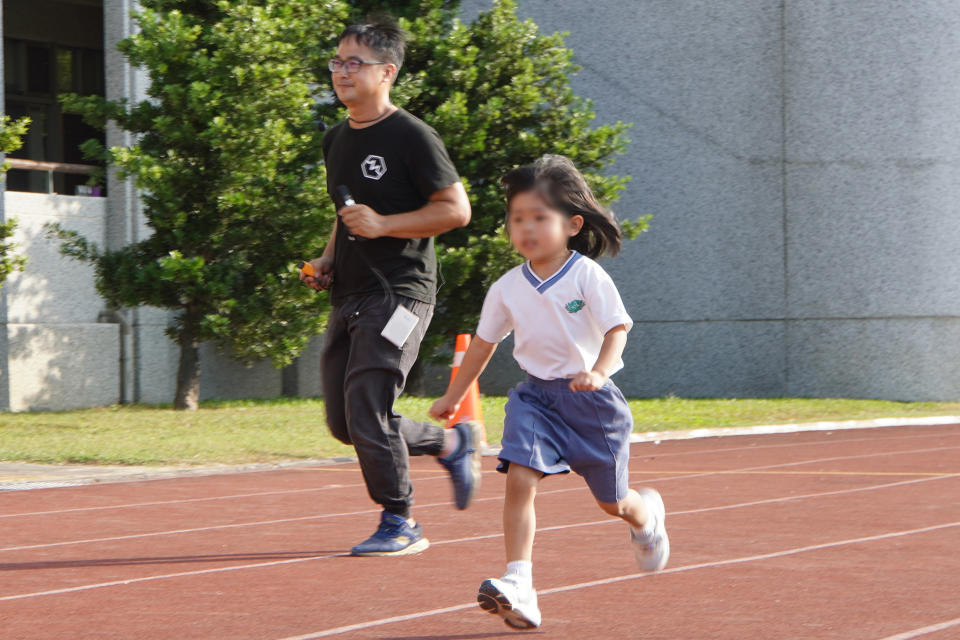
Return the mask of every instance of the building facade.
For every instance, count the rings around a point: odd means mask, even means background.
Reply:
[[[564,31],[582,71],[573,81],[578,93],[594,100],[599,122],[631,121],[631,145],[611,170],[634,177],[615,209],[623,218],[654,214],[651,231],[627,245],[620,257],[605,262],[636,322],[617,382],[629,396],[837,396],[919,400],[957,400],[960,395],[960,177],[956,170],[960,133],[960,20],[960,5],[946,0],[840,2],[836,0],[680,0],[676,2],[519,0],[519,12],[547,32]],[[43,223],[53,220],[116,248],[147,234],[133,187],[108,175],[103,196],[79,195],[87,176],[22,169],[11,173],[0,206],[0,219],[17,218],[19,247],[29,260],[26,272],[13,275],[0,292],[0,410],[57,409],[127,401],[164,402],[173,398],[177,348],[163,333],[170,316],[156,308],[111,312],[96,294],[89,267],[63,258],[42,234]],[[59,111],[54,95],[65,90],[142,99],[146,81],[113,46],[133,29],[129,0],[3,0],[4,112],[35,118],[20,158],[77,165],[76,143],[97,134]],[[295,367],[280,373],[265,363],[248,369],[205,347],[201,397],[317,396],[318,339]],[[484,391],[501,392],[520,376],[505,344],[481,384]],[[493,0],[464,0],[464,19],[490,6]],[[109,145],[130,143],[121,130],[102,133]]]
[[[140,202],[132,185],[108,174],[99,195],[76,195],[89,176],[60,172],[84,161],[76,144],[99,134],[60,111],[55,95],[65,90],[133,100],[144,100],[147,80],[143,73],[131,67],[114,46],[136,27],[129,14],[134,3],[127,0],[3,0],[4,76],[4,112],[13,116],[28,115],[33,121],[23,148],[12,156],[15,168],[9,172],[0,218],[18,220],[15,241],[28,260],[26,272],[13,274],[0,291],[0,410],[66,409],[126,402],[171,403],[174,394],[179,348],[163,333],[171,319],[167,311],[150,308],[117,311],[108,309],[96,291],[90,266],[60,256],[56,244],[45,237],[43,226],[54,221],[111,250],[139,240],[149,231],[140,212]],[[316,340],[298,366],[279,372],[266,362],[247,368],[221,354],[210,344],[201,350],[203,398],[271,397],[286,393],[313,396],[321,394],[316,371],[320,341]],[[17,169],[17,158],[58,163],[51,180],[45,171]],[[108,145],[130,145],[130,135],[112,126],[100,134]],[[299,366],[312,369],[299,377]]]

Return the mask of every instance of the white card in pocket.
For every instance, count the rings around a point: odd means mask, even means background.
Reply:
[[[402,305],[399,304],[382,331],[381,335],[399,348],[401,348],[412,331],[419,321],[417,316]]]

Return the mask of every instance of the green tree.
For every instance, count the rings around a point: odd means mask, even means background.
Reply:
[[[10,274],[14,271],[22,271],[26,263],[26,258],[22,256],[14,256],[12,252],[16,245],[10,240],[16,227],[16,220],[11,219],[5,222],[0,221],[0,289]],[[22,146],[22,138],[26,133],[31,120],[26,117],[13,121],[8,115],[1,115],[0,120],[0,153],[5,154],[14,151]],[[5,161],[0,168],[0,178],[1,180],[9,167]]]
[[[134,146],[105,149],[94,140],[84,144],[86,154],[118,168],[121,177],[132,177],[143,193],[144,213],[153,235],[138,243],[115,251],[102,250],[78,234],[56,228],[64,253],[93,264],[99,293],[113,306],[153,305],[177,312],[169,334],[181,347],[175,407],[195,408],[199,386],[199,342],[214,340],[244,362],[268,356],[278,365],[286,365],[325,324],[326,299],[299,285],[292,265],[296,257],[313,256],[326,239],[336,212],[325,192],[316,116],[331,124],[345,115],[333,104],[314,104],[312,95],[330,90],[325,62],[343,25],[371,9],[387,9],[398,15],[413,38],[394,101],[431,123],[443,137],[471,195],[474,216],[470,227],[443,235],[437,247],[444,282],[424,353],[441,353],[452,335],[474,327],[483,294],[493,281],[518,261],[502,231],[503,205],[498,180],[506,171],[548,152],[568,154],[586,175],[602,201],[612,202],[628,180],[603,171],[627,143],[624,123],[591,128],[592,105],[572,92],[568,77],[578,70],[560,34],[542,35],[531,21],[518,21],[514,0],[498,0],[492,9],[467,26],[455,18],[460,3],[454,0],[352,1],[349,8],[338,0],[144,0],[136,17],[141,31],[118,46],[131,62],[150,74],[149,100],[134,104],[73,95],[64,97],[64,105],[98,127],[112,120],[138,138]],[[644,219],[624,226],[629,238],[646,228]]]
[[[136,17],[140,32],[118,44],[129,62],[149,73],[149,99],[135,104],[89,96],[68,95],[61,98],[66,109],[82,114],[88,123],[103,128],[109,120],[137,136],[133,146],[105,149],[95,141],[85,142],[84,153],[118,168],[122,178],[131,176],[142,193],[145,219],[153,233],[143,241],[115,250],[104,250],[73,232],[54,227],[64,253],[94,265],[98,291],[113,307],[156,306],[176,312],[168,334],[180,347],[175,409],[196,409],[199,390],[199,343],[212,339],[243,362],[270,357],[278,367],[287,364],[326,323],[326,298],[300,285],[295,275],[297,258],[312,257],[329,233],[335,213],[324,189],[325,173],[317,158],[321,157],[314,84],[346,17],[346,7],[338,0],[142,0]],[[334,118],[332,105],[322,117]]]
[[[499,178],[514,167],[532,162],[546,152],[567,155],[585,175],[600,201],[608,205],[616,199],[629,179],[604,172],[627,145],[626,124],[591,126],[595,115],[592,102],[574,94],[569,78],[580,69],[573,61],[573,52],[564,46],[564,34],[543,35],[531,20],[518,20],[515,0],[495,0],[492,8],[467,25],[458,19],[459,0],[410,0],[406,2],[354,0],[352,18],[359,21],[367,11],[392,11],[411,35],[405,64],[393,94],[394,102],[425,120],[438,131],[466,185],[474,214],[469,226],[441,235],[436,243],[444,283],[439,292],[436,312],[424,344],[424,355],[436,357],[447,353],[456,333],[471,332],[479,318],[480,303],[491,283],[520,261],[503,232],[504,201]],[[648,217],[621,223],[626,238],[634,238],[648,227]]]

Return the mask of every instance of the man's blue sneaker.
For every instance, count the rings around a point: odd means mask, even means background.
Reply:
[[[455,502],[458,509],[466,509],[469,505],[475,492],[479,488],[481,481],[481,453],[479,449],[483,436],[483,428],[480,423],[473,421],[458,422],[454,427],[459,434],[459,443],[457,449],[446,458],[438,458],[438,462],[450,473],[453,485]]]
[[[398,515],[384,511],[381,515],[381,522],[376,532],[368,539],[352,548],[351,555],[356,556],[388,556],[417,554],[429,548],[429,541],[423,537],[420,525],[410,526],[404,518]]]

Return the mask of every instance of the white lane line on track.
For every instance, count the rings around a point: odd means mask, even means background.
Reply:
[[[325,555],[226,567],[137,578],[37,592],[0,597],[0,602],[40,596],[51,595],[157,580],[274,566],[341,557],[345,554],[327,554]],[[787,502],[810,498],[883,489],[905,485],[942,480],[944,477],[932,477],[851,489],[776,498],[750,502],[716,506],[668,513],[671,516],[688,515],[728,509],[734,509],[779,502]],[[538,528],[535,533],[540,533],[607,524],[617,524],[622,521],[612,518],[602,520]],[[431,542],[433,546],[465,543],[502,537],[502,532],[491,534]]]
[[[875,457],[912,454],[919,453],[936,452],[953,449],[960,449],[960,446],[951,446],[949,447],[938,447],[899,451],[862,454],[847,456],[839,456],[814,460],[809,460],[741,468],[737,469],[731,469],[656,478],[643,479],[643,483],[661,482],[719,475],[728,475],[741,472],[780,468],[827,462]]]
[[[904,632],[883,638],[880,640],[908,640],[940,631],[960,625],[960,617],[952,620]]]
[[[150,537],[174,535],[216,530],[220,530],[258,526],[265,526],[295,522],[325,519],[348,516],[380,513],[382,509],[369,509],[359,511],[312,515],[263,521],[227,524],[193,528],[161,531],[100,538],[75,540],[0,548],[0,552],[16,551],[72,545],[115,541]],[[453,504],[449,502],[423,506],[437,506],[441,504]]]
[[[765,450],[771,449],[829,445],[862,442],[883,442],[895,440],[929,438],[960,437],[960,429],[953,432],[941,433],[888,436],[884,434],[880,436],[817,441],[734,447],[707,450],[710,453],[716,453]],[[658,458],[697,455],[704,452],[692,451],[670,452],[661,453],[654,449],[647,455],[631,456],[631,459],[650,457]],[[647,445],[656,446],[653,441],[640,441],[632,444],[639,445]],[[668,442],[688,442],[683,440],[672,440]],[[791,435],[789,434],[769,434],[773,435]]]
[[[860,420],[826,421],[808,423],[791,423],[734,427],[701,428],[689,430],[674,430],[655,432],[639,432],[631,436],[631,442],[701,439],[705,438],[772,435],[832,431],[840,431],[912,427],[960,427],[960,416],[930,416],[915,418],[887,418]]]
[[[196,576],[255,568],[275,566],[332,558],[343,554],[330,554],[326,555],[292,559],[226,567],[135,578],[50,590],[46,591],[12,595],[0,597],[0,602],[35,597],[62,594],[83,591],[114,586],[127,585],[157,580]]]
[[[267,496],[321,491],[334,489],[364,487],[363,483],[346,485],[331,485],[319,487],[300,489],[281,490],[199,498],[194,498],[124,504],[120,505],[72,508],[55,510],[6,514],[0,514],[0,519],[19,517],[53,515],[67,513],[94,511],[177,504]]]
[[[398,616],[338,627],[318,632],[284,638],[281,640],[312,640],[318,638],[336,635],[369,628],[402,622],[476,608],[478,603],[471,603],[458,605]]]
[[[784,503],[798,500],[831,496],[894,487],[928,481],[943,479],[943,477],[932,477],[891,483],[887,484],[843,490],[838,490],[825,492],[759,500],[718,506],[667,512],[669,516],[673,517],[719,511],[778,503]],[[610,518],[600,520],[562,525],[547,526],[536,529],[536,533],[555,531],[582,527],[621,523],[620,519]],[[454,543],[470,542],[502,537],[502,533],[496,533],[453,540],[433,542],[432,546],[439,546]]]
[[[0,519],[20,517],[54,515],[58,514],[169,505],[175,504],[237,499],[264,496],[302,493],[351,488],[366,487],[362,482],[352,484],[336,484],[303,489],[280,490],[263,492],[160,501],[74,508],[7,514],[0,514]],[[657,457],[710,454],[744,450],[754,450],[840,444],[853,442],[927,438],[955,435],[960,437],[960,433],[952,434],[926,434],[871,438],[856,438],[817,442],[782,444],[712,449],[701,451],[666,453],[656,453],[652,456],[643,454],[631,456],[631,461],[649,457]],[[446,477],[441,475],[436,477],[415,478],[418,482]],[[360,470],[349,468],[336,471],[355,471]],[[354,463],[337,463],[345,465]]]
[[[266,496],[303,493],[365,487],[365,483],[354,483],[350,484],[332,484],[323,486],[300,489],[290,489],[218,496],[157,501],[88,507],[8,514],[0,514],[0,519],[7,518],[35,516],[57,515],[67,513],[121,509],[212,501],[226,500]],[[412,478],[418,482],[450,477],[441,471],[435,476],[418,477]],[[359,471],[359,469],[345,469],[341,471]],[[492,471],[483,473],[496,473]]]
[[[562,586],[538,591],[538,596],[543,596],[638,579],[654,575],[665,575],[753,562],[843,546],[907,536],[941,530],[960,526],[960,521],[916,529],[900,531],[795,548],[782,551],[735,558],[665,569],[656,573],[638,573]],[[281,640],[312,640],[390,624],[429,617],[477,607],[476,602],[363,622],[296,636],[286,637]],[[904,640],[915,636],[896,636],[885,640]]]
[[[236,499],[256,497],[293,494],[365,487],[365,483],[353,483],[351,484],[333,484],[316,487],[297,489],[289,489],[241,494],[193,498],[99,506],[71,508],[54,510],[5,514],[0,514],[0,519],[19,517],[55,515],[67,513],[97,511],[155,506]],[[416,482],[450,477],[439,468],[435,476],[413,477]],[[345,469],[339,471],[361,471],[358,469]],[[497,473],[491,470],[482,473]],[[307,471],[311,469],[303,469]]]
[[[169,530],[100,538],[74,540],[0,548],[0,552],[18,551],[81,544],[97,543],[151,537],[258,526],[265,526],[295,522],[380,513],[380,509],[367,509],[358,511],[314,515],[289,518],[183,529]],[[644,484],[731,474],[731,473],[812,464],[833,461],[892,455],[902,455],[950,449],[960,449],[960,446],[953,446],[891,452],[887,452],[834,457],[728,470],[643,479]],[[539,495],[588,490],[586,486],[538,492]],[[418,509],[448,506],[450,501],[419,505]],[[502,500],[501,496],[478,498],[472,502],[481,502]]]

